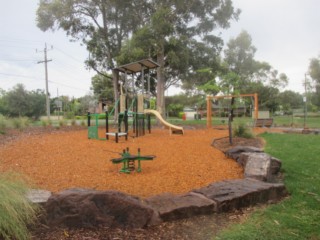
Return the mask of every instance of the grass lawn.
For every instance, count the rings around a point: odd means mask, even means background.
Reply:
[[[282,202],[257,211],[250,216],[248,220],[241,224],[234,225],[230,228],[222,232],[216,239],[235,239],[239,240],[244,239],[305,239],[317,240],[320,239],[320,146],[320,135],[269,134],[260,135],[266,140],[267,144],[265,149],[267,153],[282,160],[282,168],[285,175],[285,184],[291,196]]]

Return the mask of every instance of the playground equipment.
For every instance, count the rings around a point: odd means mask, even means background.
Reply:
[[[120,107],[119,120],[120,122],[126,110],[128,115],[132,115],[133,120],[132,123],[133,123],[132,127],[134,136],[137,137],[145,135],[145,124],[147,121],[147,127],[150,134],[151,132],[151,118],[150,114],[154,114],[167,129],[168,127],[171,133],[179,133],[183,134],[183,128],[178,126],[173,125],[165,121],[162,117],[160,113],[155,110],[150,109],[150,98],[151,94],[150,89],[150,73],[151,69],[155,69],[159,67],[159,64],[149,59],[146,59],[139,61],[120,66],[113,70],[124,73],[124,81],[123,85],[120,85]],[[140,72],[141,84],[141,88],[139,92],[135,89],[134,85],[134,81],[132,81],[131,94],[131,99],[130,98],[128,78],[128,75],[131,74],[133,80],[133,75]],[[149,73],[148,74],[147,81],[147,89],[144,89],[145,83],[145,72]],[[128,106],[128,101],[132,100],[129,108]],[[124,86],[125,93],[124,93],[121,86]]]
[[[146,109],[145,108],[144,113],[148,114],[152,114],[156,116],[167,129],[169,129],[171,135],[172,134],[183,134],[183,127],[178,126],[171,124],[164,120],[159,112],[155,110],[150,109]]]
[[[111,114],[106,111],[105,114],[93,114],[89,112],[88,112],[87,116],[88,130],[88,139],[109,140],[109,136],[114,136],[115,138],[116,143],[118,143],[119,137],[120,137],[124,136],[127,141],[128,133],[128,119],[127,112],[125,112],[123,119],[119,120],[118,127],[118,131],[116,132],[110,132],[109,129],[109,117]],[[98,133],[99,123],[99,119],[103,117],[104,119],[105,117],[105,130],[106,138],[99,138]],[[125,131],[121,133],[121,124],[123,120],[125,127]],[[94,119],[95,124],[91,126],[91,118],[95,118]]]
[[[94,139],[109,140],[110,135],[114,137],[117,143],[119,138],[123,136],[128,140],[129,128],[129,118],[132,118],[132,128],[134,137],[139,137],[145,135],[146,129],[146,122],[148,131],[151,134],[151,114],[155,115],[165,127],[169,129],[170,134],[183,134],[183,128],[169,123],[164,120],[159,112],[150,108],[151,95],[150,88],[150,71],[159,67],[159,64],[149,59],[145,59],[139,61],[120,66],[113,69],[119,73],[124,73],[124,78],[121,79],[124,81],[116,85],[120,86],[119,91],[119,97],[114,107],[109,114],[106,110],[105,114],[92,114],[88,111],[88,139]],[[106,138],[99,138],[98,133],[98,119],[104,116],[106,123],[106,133],[105,131]],[[109,116],[116,112],[116,108],[119,112],[116,120],[117,128],[116,132],[110,132],[109,125]],[[140,73],[141,86],[139,90],[135,87],[134,76],[136,73]],[[132,76],[132,86],[129,88],[130,83],[128,77],[130,73]],[[145,74],[148,73],[146,88],[145,90]],[[91,118],[95,118],[95,125],[91,125]],[[119,83],[119,78],[120,74],[115,74],[118,76],[117,83]],[[112,116],[116,117],[116,113]],[[130,100],[132,104],[129,104]]]
[[[207,128],[210,128],[212,125],[212,112],[211,101],[214,99],[233,98],[242,97],[254,97],[254,115],[255,123],[258,118],[258,94],[256,93],[252,94],[246,94],[232,95],[214,96],[207,96]]]
[[[141,161],[150,160],[152,160],[156,157],[152,155],[148,156],[141,156],[140,153],[140,148],[138,148],[138,155],[131,155],[129,151],[129,148],[125,149],[127,150],[123,150],[122,156],[121,158],[117,158],[111,159],[112,163],[114,164],[118,164],[122,163],[123,165],[120,171],[118,172],[126,173],[128,174],[132,172],[136,169],[135,165],[135,161],[139,162],[138,163],[137,172],[141,172],[142,170],[141,165]]]

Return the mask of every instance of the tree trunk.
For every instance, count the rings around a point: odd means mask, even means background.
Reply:
[[[164,66],[164,49],[163,45],[162,45],[160,50],[157,55],[157,62],[158,62],[160,66],[157,70],[157,109],[162,116],[163,117],[165,117],[165,101],[164,97],[165,91],[165,85]]]
[[[232,124],[233,119],[234,105],[235,99],[236,98],[232,97],[231,102],[231,107],[228,118],[228,123],[229,137],[229,141],[230,145],[233,145],[233,137],[232,133],[233,135]]]
[[[115,70],[112,70],[113,83],[114,95],[115,104],[117,103],[118,99],[119,99],[118,84],[119,72]],[[114,121],[116,124],[118,117],[118,113],[119,115],[118,109],[119,103],[116,108],[116,105],[115,105],[114,116]]]

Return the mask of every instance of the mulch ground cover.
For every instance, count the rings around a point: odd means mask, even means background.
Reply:
[[[167,130],[154,129],[152,133],[140,138],[129,137],[128,141],[121,140],[117,145],[112,138],[108,141],[88,140],[87,135],[87,130],[80,127],[66,127],[59,129],[49,127],[45,128],[31,128],[22,132],[13,129],[5,135],[0,135],[0,171],[14,170],[28,175],[35,187],[49,190],[54,192],[71,187],[84,187],[104,190],[113,189],[140,196],[145,197],[165,192],[184,193],[212,182],[227,179],[243,177],[243,170],[232,160],[227,159],[222,151],[230,148],[228,133],[225,128],[209,129],[185,130],[185,135],[170,135]],[[210,239],[229,224],[243,220],[253,209],[249,209],[238,212],[206,216],[202,216],[165,223],[146,229],[138,229],[134,230],[101,228],[93,229],[68,229],[60,228],[52,229],[40,223],[32,228],[32,239],[148,239]],[[142,155],[156,155],[155,160],[142,162],[142,173],[125,174],[119,173],[121,166],[112,164],[110,159],[120,157],[120,152],[129,146],[131,154],[136,154],[139,147]],[[234,138],[233,145],[245,145],[261,147],[263,143],[259,139],[249,140]],[[271,130],[265,129],[255,129],[256,134]],[[215,147],[211,146],[215,138]],[[103,129],[99,135],[103,137]]]
[[[226,136],[227,132],[223,130],[206,129],[186,130],[184,135],[170,135],[168,130],[153,129],[152,133],[138,138],[129,137],[127,142],[123,137],[117,144],[111,136],[110,141],[92,140],[87,139],[87,129],[72,131],[56,131],[50,130],[33,134],[24,134],[19,138],[8,141],[2,141],[0,148],[0,171],[11,170],[21,172],[30,178],[35,187],[56,192],[68,188],[76,187],[91,188],[102,190],[117,190],[142,197],[146,197],[166,192],[178,194],[187,192],[192,189],[201,187],[213,182],[228,179],[242,178],[243,170],[233,160],[227,159],[221,151],[211,146],[212,140]],[[152,161],[142,161],[142,173],[134,172],[130,174],[118,173],[122,165],[112,163],[110,159],[120,157],[120,153],[128,147],[131,154],[137,154],[138,148],[141,148],[141,155],[153,155],[157,157]],[[103,135],[103,128],[98,134]]]

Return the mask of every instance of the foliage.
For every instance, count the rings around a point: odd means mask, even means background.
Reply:
[[[310,60],[309,67],[309,74],[314,81],[318,84],[320,84],[320,59],[318,58],[313,58]]]
[[[225,1],[221,0],[213,4],[210,2],[197,0],[188,3],[181,1],[152,1],[150,8],[151,15],[144,27],[135,32],[133,36],[122,49],[118,61],[123,63],[129,60],[133,61],[143,57],[151,57],[157,61],[160,65],[157,74],[157,108],[160,112],[164,112],[164,91],[170,86],[177,84],[180,80],[187,81],[189,86],[192,87],[200,80],[204,83],[212,77],[204,79],[196,77],[197,69],[215,65],[222,46],[222,42],[221,38],[209,33],[218,27],[225,28],[229,27],[230,19],[237,19],[239,12],[233,8],[231,0]]]
[[[318,147],[320,143],[320,137],[317,135],[271,134],[263,134],[262,137],[266,140],[267,144],[265,148],[266,152],[277,158],[282,160],[285,184],[290,194],[290,197],[277,204],[266,207],[255,212],[243,223],[234,225],[230,228],[222,232],[216,239],[259,239],[263,240],[272,239],[319,239],[320,233],[320,228],[319,215],[320,207],[319,203],[320,199],[319,171],[320,167],[320,160],[319,162],[320,150]],[[303,158],[303,164],[300,162]]]
[[[118,55],[122,42],[134,31],[144,23],[146,13],[145,10],[148,4],[137,0],[109,1],[92,1],[82,0],[78,1],[74,0],[66,1],[41,0],[37,12],[37,25],[43,31],[59,29],[65,30],[66,34],[74,40],[82,41],[90,53],[90,57],[87,61],[87,65],[103,75],[106,70],[114,67],[114,57]]]
[[[6,129],[8,124],[7,125],[7,120],[4,116],[0,114],[0,134],[4,134],[6,133]]]
[[[27,225],[31,223],[35,220],[37,211],[38,210],[36,206],[32,204],[26,199],[27,187],[25,180],[23,180],[21,176],[13,173],[0,173],[0,237],[7,240],[12,239],[23,240],[29,239],[29,235]]]
[[[43,91],[39,90],[27,91],[23,84],[17,84],[10,91],[4,92],[0,95],[0,109],[4,113],[11,117],[32,117],[37,120],[41,115],[45,113],[45,95]]]
[[[313,94],[312,99],[313,103],[320,107],[320,58],[313,58],[310,60],[309,67],[309,74],[313,81],[314,86],[306,86],[311,88],[311,90],[315,89],[315,94]],[[308,84],[308,83],[309,82],[305,83]]]
[[[180,112],[182,112],[184,107],[182,104],[169,104],[167,109],[168,109],[169,116],[173,116],[178,117]]]
[[[283,111],[286,112],[288,112],[292,110],[292,109],[301,108],[303,105],[303,99],[302,95],[296,92],[294,92],[290,90],[286,90],[286,91],[279,93],[278,97],[279,99],[279,104],[283,107]]]
[[[260,62],[254,59],[255,53],[257,49],[252,45],[252,40],[250,35],[246,31],[242,31],[236,38],[232,38],[227,44],[227,47],[224,52],[224,57],[225,71],[229,71],[233,72],[238,75],[237,85],[231,87],[241,93],[250,93],[249,89],[254,87],[252,86],[257,86],[261,85],[272,88],[282,88],[288,84],[288,80],[287,76],[283,73],[279,74],[277,70],[272,68],[271,64],[264,62]]]
[[[92,89],[95,96],[98,101],[108,102],[112,102],[114,101],[113,92],[113,85],[111,79],[101,75],[95,75],[91,80],[92,87],[90,88]]]
[[[251,129],[244,124],[239,124],[233,128],[233,135],[236,137],[251,138],[255,137],[254,136],[252,132]]]

